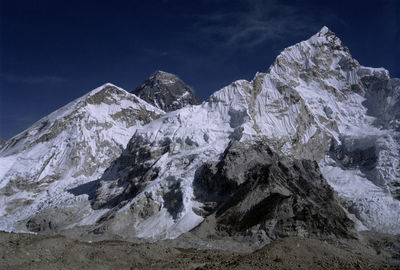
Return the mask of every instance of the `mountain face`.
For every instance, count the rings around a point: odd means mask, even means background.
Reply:
[[[69,116],[71,104],[49,116],[50,126],[41,120],[25,132],[8,141],[0,153],[0,196],[3,206],[0,227],[17,228],[39,232],[65,232],[77,229],[79,237],[128,239],[143,238],[152,240],[196,237],[200,241],[222,240],[228,237],[246,241],[255,248],[283,235],[355,238],[355,228],[390,233],[400,233],[400,102],[400,79],[391,79],[386,69],[362,67],[351,55],[349,51],[326,26],[309,39],[285,49],[265,73],[257,73],[252,81],[239,80],[216,92],[200,105],[186,106],[166,114],[141,100],[117,88],[121,98],[109,100],[109,94],[102,95],[101,104],[90,117],[96,117],[94,129],[82,128],[77,132],[74,127],[89,123],[84,118]],[[170,74],[160,73],[139,88],[154,94],[148,101],[168,111],[174,103],[155,95],[155,86],[163,93],[161,85],[176,84]],[[70,138],[88,145],[76,155],[69,152],[52,152]],[[76,162],[61,169],[52,164],[62,158]],[[121,147],[104,147],[104,141]],[[133,103],[143,109],[127,109]],[[65,119],[59,125],[53,118]],[[84,180],[70,180],[84,175]],[[117,121],[111,115],[121,114]],[[12,209],[17,209],[22,215],[14,213]],[[127,123],[134,123],[128,131]],[[54,138],[61,138],[46,146]],[[43,163],[36,162],[36,154]],[[85,107],[85,113],[94,109]],[[65,131],[65,137],[57,137]],[[63,177],[68,174],[75,178]],[[111,154],[105,154],[108,148]]]
[[[28,129],[8,141],[0,151],[0,228],[5,229],[18,229],[18,222],[31,216],[36,212],[58,207],[62,208],[79,204],[81,199],[73,191],[69,192],[74,186],[99,178],[112,161],[119,156],[138,127],[160,117],[164,112],[150,105],[133,95],[111,84],[106,84],[81,97],[40,120]],[[90,210],[89,203],[82,209],[83,213]]]
[[[232,238],[242,243],[246,242],[256,249],[279,237],[296,235],[304,237],[314,237],[323,238],[334,235],[341,238],[355,238],[354,222],[348,218],[345,211],[341,206],[335,193],[322,175],[315,161],[305,160],[297,160],[277,155],[262,140],[255,143],[244,143],[233,140],[229,144],[219,161],[205,163],[198,169],[193,182],[194,197],[204,205],[200,208],[194,208],[195,213],[204,216],[205,220],[189,233],[190,237],[196,239],[203,239],[225,240]]]
[[[204,219],[203,209],[209,215],[230,216],[219,208],[196,196],[195,180],[206,164],[220,162],[231,141],[238,141],[244,144],[263,142],[275,153],[293,160],[315,160],[318,164],[322,175],[338,194],[340,200],[359,229],[368,229],[390,233],[400,233],[400,203],[398,199],[399,175],[399,113],[400,79],[391,79],[387,70],[363,67],[351,56],[348,50],[328,28],[324,28],[309,39],[286,49],[279,55],[267,73],[257,73],[252,81],[237,81],[215,93],[199,106],[186,107],[168,114],[137,130],[123,153],[104,174],[92,203],[94,209],[115,208],[115,212],[104,217],[108,224],[102,230],[125,227],[126,220],[135,220],[129,224],[129,232],[139,237],[160,239],[177,237],[202,223]],[[239,207],[225,209],[239,214],[236,218],[249,214],[250,207],[242,206],[242,202],[251,199],[244,195],[235,201]],[[234,175],[238,183],[225,187],[234,189],[247,182]],[[256,222],[255,226],[273,237],[267,228]],[[276,208],[281,210],[286,201],[282,199]],[[295,219],[297,211],[292,211],[288,218]],[[215,202],[229,200],[222,195]],[[277,193],[275,200],[286,197]],[[289,196],[295,192],[289,189],[285,194]],[[219,176],[212,181],[222,181]]]
[[[0,139],[0,149],[3,145],[4,147],[5,142],[6,141],[1,138]]]
[[[200,104],[200,102],[191,89],[181,80],[176,76],[172,74],[166,72],[160,71],[156,71],[150,78],[145,81],[138,87],[131,92],[147,102],[167,112],[176,110],[186,106],[187,105],[195,105]]]

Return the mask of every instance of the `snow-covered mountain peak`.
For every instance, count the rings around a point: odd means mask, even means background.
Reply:
[[[7,141],[1,151],[2,155],[10,155],[27,149],[41,142],[46,142],[52,139],[59,134],[66,125],[73,125],[74,121],[79,121],[84,120],[90,122],[95,120],[101,123],[106,123],[110,117],[116,119],[122,115],[121,108],[126,114],[129,107],[133,109],[132,105],[134,104],[134,110],[141,110],[154,112],[154,115],[163,115],[164,111],[152,106],[129,92],[110,83],[106,83],[64,106],[33,124],[31,127]],[[133,121],[126,121],[126,128],[135,124]],[[147,123],[151,120],[142,118],[143,123]]]
[[[134,91],[145,100],[170,112],[165,114],[142,100],[112,85],[107,84],[89,93],[84,97],[55,112],[53,119],[65,118],[67,135],[50,144],[45,150],[57,148],[61,141],[81,136],[83,146],[79,151],[85,155],[81,159],[68,152],[63,157],[73,157],[74,163],[67,168],[80,168],[78,172],[70,170],[83,179],[66,180],[64,185],[72,188],[70,199],[74,202],[79,198],[88,205],[88,196],[92,207],[83,220],[80,214],[72,213],[73,220],[67,226],[89,225],[97,233],[107,232],[124,237],[139,237],[155,239],[174,238],[192,229],[203,221],[227,197],[208,197],[207,188],[220,187],[225,192],[226,187],[217,172],[221,169],[218,164],[225,158],[227,165],[238,156],[237,165],[246,162],[253,166],[252,158],[259,159],[258,147],[268,156],[270,150],[284,159],[299,160],[321,178],[321,173],[338,193],[344,206],[362,223],[370,229],[393,233],[399,233],[400,215],[399,163],[400,157],[399,129],[400,121],[400,79],[390,79],[387,70],[364,67],[351,57],[349,51],[329,29],[325,27],[312,37],[283,50],[266,73],[257,73],[252,81],[238,80],[216,92],[200,105],[185,106],[193,103],[189,90],[175,75],[158,71]],[[0,192],[21,191],[20,178],[0,182]],[[245,183],[247,172],[233,168],[228,178],[239,185]],[[64,171],[52,164],[40,175],[57,180],[55,173]],[[290,192],[283,186],[261,196],[279,194],[278,198],[288,198]],[[82,118],[69,117],[70,111],[79,116],[80,104],[84,113]],[[231,155],[223,156],[234,142],[238,143]],[[257,206],[259,195],[258,190],[250,199]],[[18,166],[11,176],[19,177],[19,171],[26,172]],[[114,146],[109,152],[104,145],[104,141]],[[240,154],[247,149],[253,149],[249,156]],[[277,169],[287,172],[284,166],[277,162]],[[198,179],[207,189],[198,190]],[[88,129],[87,116],[95,127]],[[42,224],[43,219],[38,215],[37,223]],[[128,143],[124,150],[121,138]],[[31,160],[21,164],[28,168]],[[253,229],[260,233],[259,223]],[[38,182],[45,187],[47,180]],[[316,163],[304,160],[318,161],[321,172]],[[16,156],[21,160],[28,155]],[[40,130],[40,122],[34,129]],[[93,170],[93,164],[101,169]],[[46,133],[51,126],[45,126]],[[54,205],[60,205],[56,199]],[[55,189],[61,195],[60,189]]]
[[[337,36],[326,27],[323,27],[320,31],[307,40],[298,43],[283,50],[277,57],[275,61],[269,69],[269,73],[282,77],[290,75],[288,79],[299,78],[305,80],[311,76],[317,76],[323,79],[331,76],[336,78],[354,76],[354,71],[360,67],[359,63],[354,59],[352,57],[347,47],[345,47]]]
[[[310,38],[311,39],[315,38],[315,36],[325,39],[325,40],[331,38],[335,39],[339,39],[335,34],[335,33],[330,30],[327,26],[323,26],[315,35]]]
[[[309,39],[284,49],[267,73],[257,73],[252,81],[239,80],[214,93],[199,106],[191,106],[169,113],[137,131],[129,143],[127,150],[106,174],[101,186],[98,190],[94,205],[101,208],[105,205],[116,205],[123,218],[128,208],[139,212],[151,208],[154,214],[150,216],[134,217],[137,222],[133,234],[148,238],[165,238],[174,237],[198,224],[202,219],[195,213],[203,204],[193,197],[193,181],[205,161],[217,161],[233,139],[242,143],[261,141],[281,155],[297,159],[305,159],[318,161],[325,176],[349,208],[368,228],[388,232],[399,232],[400,204],[394,198],[397,191],[395,187],[400,180],[396,174],[400,152],[398,133],[379,127],[376,122],[394,122],[398,118],[399,86],[396,80],[390,80],[386,70],[362,67],[351,55],[349,51],[329,29],[325,27]],[[179,194],[178,206],[175,210],[169,208],[171,197],[167,194]],[[145,159],[138,159],[140,153],[147,153]],[[150,230],[146,229],[149,224],[157,224]],[[385,223],[381,222],[381,213],[384,213]],[[119,222],[109,226],[120,226]],[[373,198],[374,203],[370,203],[369,198]]]
[[[326,26],[323,26],[317,34],[321,36],[322,35],[324,35],[330,32],[332,33],[330,29]]]
[[[69,193],[67,189],[98,178],[110,164],[112,160],[118,157],[138,127],[148,123],[164,114],[163,110],[156,108],[130,93],[112,84],[107,83],[91,91],[36,122],[29,128],[7,141],[0,151],[0,227],[4,229],[10,226],[17,226],[15,222],[21,220],[38,211],[64,204],[69,200],[72,202],[80,199]]]
[[[324,44],[325,45],[335,45],[337,46],[332,48],[334,49],[341,49],[340,47],[348,51],[348,50],[343,44],[339,37],[327,27],[323,26],[320,31],[319,31],[308,39],[308,40],[305,41],[313,45],[320,46]]]

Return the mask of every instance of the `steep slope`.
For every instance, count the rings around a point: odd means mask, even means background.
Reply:
[[[262,141],[279,154],[295,160],[316,160],[321,167],[322,174],[339,194],[340,199],[350,213],[355,215],[360,222],[359,229],[367,228],[383,232],[400,233],[400,203],[397,199],[399,181],[399,103],[400,87],[398,79],[391,79],[387,70],[363,67],[352,58],[348,50],[328,28],[324,27],[314,36],[283,51],[266,73],[257,73],[251,82],[242,80],[235,82],[215,93],[201,105],[188,107],[172,112],[139,129],[131,139],[127,148],[104,174],[92,204],[95,209],[113,208],[97,222],[99,231],[133,235],[146,238],[174,238],[192,229],[205,219],[196,209],[210,208],[196,197],[193,183],[201,167],[206,163],[219,162],[232,139],[247,144]],[[277,208],[282,210],[283,204],[278,204]]]
[[[315,161],[289,159],[275,154],[264,142],[250,143],[243,143],[236,141],[232,141],[223,154],[220,161],[216,162],[205,163],[197,172],[193,185],[194,197],[205,205],[199,209],[194,209],[197,214],[205,217],[205,221],[199,226],[192,230],[184,239],[190,236],[197,241],[200,247],[205,242],[212,242],[222,249],[226,242],[231,242],[232,238],[241,243],[247,242],[253,249],[257,249],[280,237],[297,235],[303,237],[334,238],[355,238],[354,222],[348,218],[344,209],[340,206],[335,193],[323,177]]]
[[[1,138],[0,139],[0,148],[2,148],[6,142],[6,141]]]
[[[36,212],[56,208],[72,208],[82,202],[75,210],[81,209],[83,218],[86,212],[91,211],[84,196],[79,196],[83,191],[73,189],[74,187],[97,179],[117,156],[118,157],[137,128],[161,116],[164,112],[150,105],[133,95],[111,84],[106,84],[77,99],[38,121],[26,130],[9,140],[0,151],[0,229],[19,229],[18,222],[30,217]]]
[[[176,75],[169,73],[161,71],[156,71],[153,75],[131,92],[154,106],[159,108],[167,112],[176,110],[186,106],[187,105],[195,105],[200,104],[200,102],[191,89],[180,79]]]

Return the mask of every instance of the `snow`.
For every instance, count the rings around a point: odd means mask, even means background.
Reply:
[[[7,143],[0,153],[0,191],[18,176],[26,178],[41,172],[32,182],[62,172],[61,178],[53,182],[44,182],[31,206],[22,207],[19,213],[0,215],[0,229],[12,229],[16,221],[24,220],[37,210],[76,204],[87,200],[87,195],[74,196],[66,190],[102,177],[103,172],[128,144],[140,138],[144,142],[141,146],[153,153],[157,153],[160,144],[166,139],[170,139],[169,151],[151,162],[153,167],[159,168],[157,178],[146,183],[142,191],[117,212],[120,216],[126,214],[130,207],[146,196],[150,196],[163,207],[151,217],[135,221],[134,227],[138,237],[153,239],[175,238],[197,226],[203,219],[191,210],[202,205],[194,198],[193,181],[197,169],[206,162],[218,161],[231,139],[243,141],[264,140],[273,149],[281,154],[300,159],[311,159],[319,162],[323,174],[344,203],[351,217],[358,219],[360,229],[366,228],[388,233],[400,233],[400,202],[392,197],[390,183],[400,183],[398,169],[400,157],[400,134],[396,131],[375,126],[376,118],[368,114],[365,91],[352,91],[352,85],[362,86],[361,77],[374,75],[384,79],[390,75],[386,70],[360,66],[336,36],[325,27],[318,33],[307,40],[285,49],[266,73],[257,73],[252,81],[238,80],[216,92],[200,105],[185,107],[167,114],[119,88],[119,94],[113,94],[114,103],[88,104],[80,107],[86,99],[102,90],[105,86],[100,87],[39,121]],[[345,168],[328,154],[332,143],[342,144],[352,141],[375,146],[377,162],[370,176],[359,168]],[[148,110],[163,116],[145,125],[141,121],[130,127],[122,120],[118,121],[109,116],[126,108],[137,108],[142,105]],[[111,168],[112,176],[97,192],[105,196],[123,192],[123,188],[112,185],[116,180],[129,182],[123,172],[129,164],[114,164]],[[182,193],[182,209],[174,217],[167,211],[163,194],[177,182]],[[38,138],[45,134],[58,119],[63,119],[72,115],[78,115],[67,129],[50,141],[35,143]],[[106,210],[92,210],[88,207],[85,215],[76,225],[92,225]],[[0,213],[4,214],[7,203],[18,198],[18,191],[10,197],[1,196]],[[92,171],[84,165],[93,160],[98,161],[96,170]],[[101,147],[102,142],[109,142],[114,148]],[[398,97],[393,96],[384,101],[394,103]],[[83,144],[84,148],[78,151],[76,147]],[[89,129],[87,123],[96,123]],[[41,129],[43,122],[50,123]],[[354,144],[355,150],[360,146]]]
[[[346,199],[349,204],[349,207],[357,218],[362,221],[365,230],[366,228],[374,230],[386,232],[387,233],[398,234],[400,221],[399,202],[393,199],[393,197],[384,190],[367,179],[363,173],[359,169],[345,170],[337,166],[322,165],[322,173],[328,180],[330,185],[339,193],[342,198]]]
[[[99,178],[112,161],[123,151],[132,135],[143,122],[137,121],[135,125],[129,125],[124,118],[118,119],[111,116],[124,109],[137,110],[143,109],[160,115],[165,113],[122,89],[107,83],[70,103],[37,122],[29,128],[8,141],[0,153],[0,214],[0,229],[12,229],[18,222],[27,218],[38,211],[56,207],[77,204],[87,195],[76,196],[67,191],[70,189]],[[88,103],[87,99],[102,91],[109,98],[114,101],[111,103],[100,102],[99,104]],[[6,210],[12,203],[21,200],[33,199],[31,203],[13,206],[14,210],[12,213]],[[94,218],[87,217],[82,221],[84,225],[90,221],[95,222]],[[39,140],[48,134],[55,134],[49,135],[49,139]],[[115,91],[107,92],[109,87],[117,90]],[[30,195],[24,190],[33,190]]]
[[[286,49],[277,57],[277,61],[270,68],[268,73],[257,73],[253,81],[239,80],[213,94],[202,105],[185,107],[138,129],[134,137],[144,137],[150,148],[167,137],[172,140],[170,153],[153,164],[161,169],[157,179],[148,184],[143,192],[151,193],[153,197],[162,202],[162,198],[158,191],[168,188],[168,177],[173,176],[180,180],[181,188],[185,196],[184,207],[178,219],[174,220],[163,208],[159,213],[137,225],[140,237],[151,238],[174,238],[177,224],[186,223],[187,213],[196,224],[202,219],[190,211],[196,202],[192,197],[194,172],[205,162],[216,161],[223,152],[232,138],[243,141],[259,139],[266,139],[272,148],[282,154],[300,158],[319,160],[324,175],[343,200],[352,207],[350,215],[354,215],[361,220],[360,229],[367,228],[385,232],[400,233],[399,220],[400,205],[388,192],[388,184],[394,177],[392,172],[398,158],[395,150],[388,154],[389,149],[398,149],[399,142],[393,139],[394,130],[383,130],[373,125],[375,118],[367,114],[367,109],[363,104],[365,98],[362,94],[350,90],[351,84],[359,84],[360,78],[355,70],[345,70],[340,67],[341,59],[349,59],[356,68],[366,70],[372,74],[379,72],[384,76],[389,74],[381,69],[370,69],[360,66],[341,45],[341,41],[329,32],[327,28],[323,28],[320,32],[309,39]],[[376,143],[387,147],[378,146],[378,175],[383,174],[388,178],[379,185],[365,177],[359,169],[343,169],[333,160],[328,165],[324,162],[329,158],[326,154],[333,139],[340,144],[342,138],[371,138],[379,138]],[[315,78],[311,76],[306,80],[302,79],[296,66],[314,67],[319,73]],[[339,48],[330,52],[331,43]],[[179,231],[189,230],[191,228],[183,226]],[[188,137],[192,145],[184,143]],[[389,156],[389,162],[382,160]],[[145,229],[152,227],[151,232]]]

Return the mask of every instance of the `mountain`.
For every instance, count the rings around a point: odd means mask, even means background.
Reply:
[[[283,50],[265,73],[257,73],[252,81],[239,80],[217,91],[201,104],[182,108],[166,114],[132,95],[120,90],[122,97],[116,101],[106,98],[95,114],[105,120],[94,126],[102,131],[110,120],[113,127],[119,128],[111,116],[123,111],[122,105],[127,97],[148,109],[125,114],[121,121],[130,121],[130,116],[145,115],[145,119],[128,131],[120,148],[111,155],[103,155],[103,138],[114,141],[118,131],[88,143],[91,147],[80,150],[82,156],[92,153],[91,163],[104,159],[96,172],[89,171],[83,180],[52,180],[64,171],[54,166],[47,166],[46,160],[55,160],[46,155],[42,163],[26,159],[58,147],[70,136],[57,140],[50,148],[30,150],[31,142],[41,142],[41,126],[48,127],[40,121],[31,128],[10,140],[0,153],[1,173],[13,176],[1,177],[0,188],[3,211],[0,226],[12,229],[18,228],[38,232],[55,232],[73,235],[82,239],[123,239],[136,240],[141,237],[148,240],[177,239],[192,243],[196,247],[210,247],[229,248],[239,243],[257,248],[281,236],[316,236],[320,238],[357,238],[355,229],[400,234],[400,164],[400,79],[391,79],[386,69],[364,67],[357,62],[335,34],[324,27],[311,38]],[[65,117],[61,108],[57,115],[72,125],[67,134],[72,134],[75,118]],[[81,175],[94,166],[66,166]],[[158,76],[164,78],[166,84],[170,75],[155,74],[153,80]],[[91,138],[95,132],[85,130],[84,135]],[[170,104],[153,99],[154,105]],[[41,176],[37,178],[31,171],[39,171]],[[25,215],[18,216],[13,209]],[[65,157],[74,156],[66,152]],[[50,180],[38,181],[42,177]]]
[[[0,148],[4,145],[6,141],[1,138],[0,139]]]
[[[154,106],[159,108],[167,112],[176,110],[186,106],[187,105],[195,105],[200,104],[200,102],[191,89],[180,79],[176,75],[169,73],[161,71],[157,71],[139,86],[131,92]]]
[[[7,141],[0,151],[0,229],[18,230],[20,221],[30,217],[37,212],[52,208],[75,207],[80,204],[81,209],[76,208],[84,213],[91,210],[88,203],[85,209],[85,204],[73,191],[73,187],[99,178],[112,161],[119,156],[138,127],[160,117],[164,112],[150,105],[126,91],[111,84],[105,84],[68,104],[49,115],[41,119],[26,130]]]
[[[266,73],[257,73],[252,81],[239,80],[216,92],[200,105],[188,107],[169,113],[137,130],[123,153],[104,174],[92,203],[94,209],[113,208],[112,214],[106,214],[98,225],[102,231],[128,230],[130,234],[145,238],[174,238],[196,227],[204,221],[204,211],[207,215],[230,216],[225,211],[237,212],[236,219],[251,213],[251,209],[265,209],[263,202],[271,200],[277,208],[288,207],[287,218],[296,223],[299,218],[287,198],[293,198],[294,189],[286,187],[286,191],[269,192],[270,196],[261,201],[248,203],[253,193],[248,191],[236,198],[237,208],[223,207],[230,199],[224,195],[216,195],[210,207],[209,202],[196,195],[196,179],[202,175],[205,164],[220,162],[232,141],[238,141],[244,144],[243,149],[252,148],[252,144],[261,142],[278,155],[294,160],[313,160],[319,164],[313,173],[322,175],[339,195],[340,201],[348,211],[348,216],[355,221],[358,229],[367,229],[390,233],[400,233],[400,203],[398,199],[400,147],[399,141],[399,113],[400,79],[391,79],[386,69],[363,67],[350,55],[349,51],[334,33],[325,27],[309,39],[287,48],[279,55]],[[239,171],[231,177],[238,177],[235,183],[222,188],[229,194],[249,181],[247,171]],[[275,237],[264,226],[265,218],[246,229],[249,236],[256,228],[269,238]],[[295,164],[282,171],[298,171]],[[292,227],[291,234],[299,234],[301,230]],[[324,209],[321,201],[316,208]],[[210,173],[217,173],[218,165]],[[272,231],[281,230],[272,225]],[[212,181],[222,181],[219,176]],[[213,194],[212,189],[205,194]],[[311,234],[306,229],[303,234]],[[315,228],[311,225],[302,228]],[[301,180],[306,177],[300,174]]]

